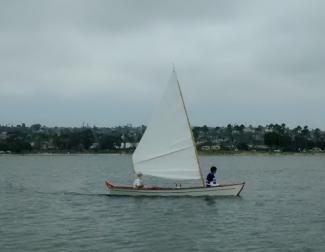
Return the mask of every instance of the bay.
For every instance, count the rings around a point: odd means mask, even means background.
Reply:
[[[107,178],[118,184],[130,184],[133,180],[131,155],[112,155],[106,154],[84,155],[0,155],[0,251],[263,251],[325,251],[325,196],[325,155],[246,155],[204,156],[199,157],[206,173],[211,165],[218,166],[218,175],[222,182],[236,182],[247,181],[241,197],[227,198],[156,198],[108,197],[104,182]],[[174,185],[174,181],[145,178],[145,184]]]

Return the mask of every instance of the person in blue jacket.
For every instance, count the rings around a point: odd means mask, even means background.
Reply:
[[[207,175],[206,180],[206,187],[218,186],[220,184],[217,184],[217,180],[216,176],[217,168],[214,166],[213,165],[210,169],[210,173]]]

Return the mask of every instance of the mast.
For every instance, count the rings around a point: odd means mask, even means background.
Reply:
[[[192,130],[189,119],[186,107],[184,101],[183,95],[182,92],[177,76],[175,69],[174,63],[173,65],[173,72],[175,75],[177,82],[183,106],[187,120],[188,126],[190,131],[193,147],[194,145],[194,148],[196,159],[199,169],[200,176],[201,178],[202,186],[205,187],[205,181],[203,175],[202,169],[200,164],[196,147]]]

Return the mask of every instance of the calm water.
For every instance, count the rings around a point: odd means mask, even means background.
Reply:
[[[219,175],[224,182],[246,181],[247,185],[240,198],[224,198],[220,199],[202,198],[151,198],[109,197],[105,195],[104,180],[108,178],[117,183],[132,183],[131,160],[129,155],[32,155],[28,156],[0,155],[0,251],[162,251],[325,251],[325,155],[258,156],[205,156],[200,159],[206,170],[214,163],[220,168]],[[171,184],[171,181],[144,181],[149,183]]]

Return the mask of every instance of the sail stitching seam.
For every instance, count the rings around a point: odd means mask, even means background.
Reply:
[[[134,163],[138,164],[146,162],[159,158],[166,156],[170,154],[172,154],[188,149],[194,146],[191,145],[189,146],[187,146],[183,148],[173,151],[172,151],[159,155],[156,156],[145,160],[142,160]]]

